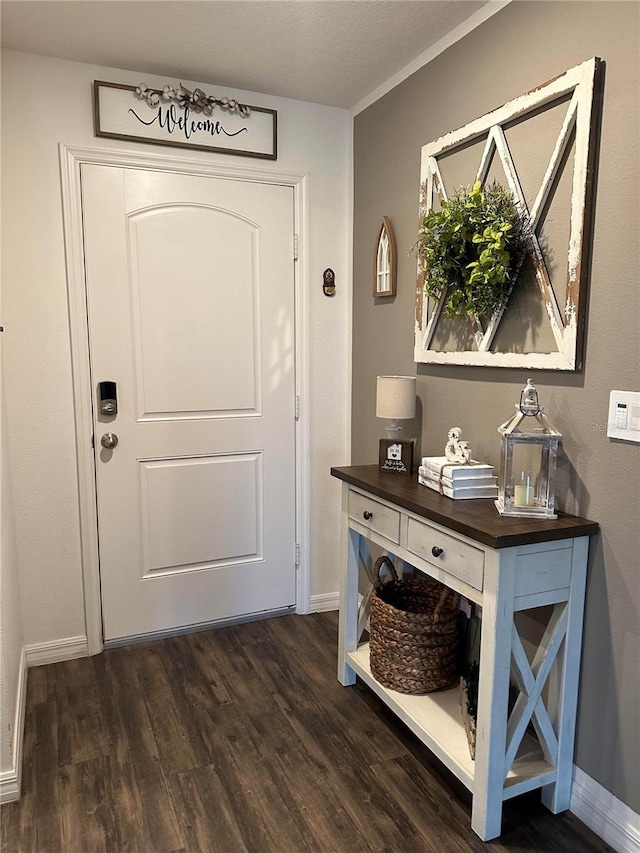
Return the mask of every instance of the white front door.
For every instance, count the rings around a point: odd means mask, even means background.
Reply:
[[[82,182],[86,272],[93,399],[102,610],[105,641],[281,609],[295,604],[295,437],[293,191],[290,187],[138,169],[83,165]],[[101,382],[116,383],[117,414],[101,414]]]

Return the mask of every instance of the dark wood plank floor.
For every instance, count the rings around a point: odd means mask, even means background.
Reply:
[[[22,799],[1,809],[3,853],[137,853],[237,853],[296,853],[304,851],[391,851],[399,853],[454,853],[496,850],[598,853],[610,849],[571,815],[552,816],[542,807],[536,794],[507,803],[501,840],[484,844],[470,830],[470,796],[363,685],[343,689],[335,679],[337,616],[331,613],[285,617],[108,651],[99,656],[36,668],[29,671]]]

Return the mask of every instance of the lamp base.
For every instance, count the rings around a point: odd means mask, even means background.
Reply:
[[[394,440],[401,440],[403,435],[403,428],[401,424],[397,421],[392,421],[385,427],[385,431],[388,438]]]

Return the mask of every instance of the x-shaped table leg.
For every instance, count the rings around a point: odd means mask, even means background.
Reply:
[[[505,778],[513,763],[528,724],[532,719],[547,762],[553,766],[557,764],[558,742],[556,733],[541,695],[566,634],[567,626],[567,607],[564,603],[556,604],[533,661],[530,666],[515,623],[512,630],[512,671],[521,692],[509,718],[507,729],[507,745],[504,774]]]

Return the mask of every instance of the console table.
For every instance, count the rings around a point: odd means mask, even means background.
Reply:
[[[589,537],[600,529],[595,522],[563,514],[556,520],[501,517],[490,499],[455,501],[418,484],[413,478],[381,472],[376,465],[332,468],[331,474],[342,481],[342,558],[338,679],[345,687],[360,677],[473,793],[472,828],[484,841],[500,836],[503,800],[540,787],[544,804],[555,814],[570,807],[576,712]],[[371,579],[370,543],[452,588],[481,607],[481,639],[475,762],[471,758],[460,707],[458,688],[422,695],[407,695],[383,687],[370,674],[368,643],[360,643],[368,618],[371,582],[363,598],[359,590],[359,566],[364,565]],[[514,621],[515,612],[550,605],[550,618],[531,664]],[[520,692],[509,714],[509,683],[514,683]],[[537,739],[526,732],[532,722]]]

